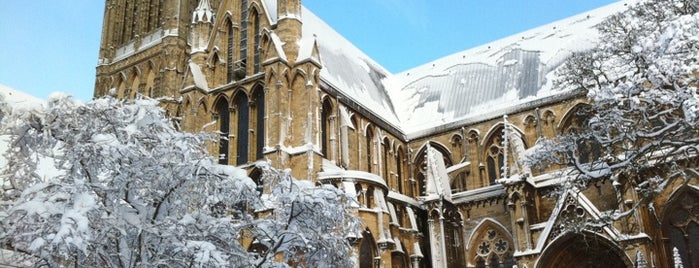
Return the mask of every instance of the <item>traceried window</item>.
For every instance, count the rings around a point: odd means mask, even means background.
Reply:
[[[486,143],[485,154],[487,174],[488,180],[490,185],[496,184],[496,180],[500,178],[504,164],[503,141],[503,132],[502,127],[491,134],[490,140]]]
[[[498,227],[492,222],[485,222],[478,227],[471,239],[470,243],[472,248],[469,249],[468,258],[476,263],[476,267],[487,268],[514,267],[512,266],[516,264],[513,257],[513,250],[514,252],[513,242],[510,236],[506,235],[504,230]]]

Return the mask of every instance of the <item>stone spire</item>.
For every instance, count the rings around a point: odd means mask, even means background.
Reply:
[[[213,20],[214,13],[210,6],[209,0],[200,0],[197,8],[193,11],[192,20],[192,29],[190,38],[191,38],[192,53],[203,52],[206,50],[212,29],[213,29]]]
[[[199,4],[193,13],[192,22],[194,24],[201,22],[206,23],[212,23],[213,21],[213,11],[208,0],[200,0]]]

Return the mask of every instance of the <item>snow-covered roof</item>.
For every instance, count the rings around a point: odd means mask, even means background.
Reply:
[[[382,81],[391,74],[385,69],[347,40],[304,6],[302,9],[303,35],[300,45],[301,49],[312,49],[313,42],[317,42],[322,67],[320,75],[321,79],[345,96],[351,99],[395,126],[399,125],[398,118],[395,113],[392,101]],[[299,51],[299,55],[311,55],[310,51]]]
[[[626,4],[622,1],[558,21],[493,42],[448,56],[392,76],[384,82],[390,89],[391,96],[403,131],[408,134],[439,126],[465,118],[482,117],[490,111],[498,110],[556,94],[561,92],[552,90],[553,71],[558,67],[574,52],[589,49],[598,41],[598,33],[595,28],[603,19],[624,9]]]
[[[630,4],[639,0],[624,0],[615,3],[467,50],[436,60],[406,71],[393,75],[360,50],[307,8],[302,7],[302,37],[299,41],[299,60],[313,60],[321,64],[321,80],[339,92],[339,97],[349,99],[394,126],[408,136],[452,123],[501,115],[502,111],[534,101],[560,94],[561,90],[552,90],[552,82],[555,77],[555,71],[572,53],[592,48],[599,39],[595,26],[611,15],[623,10]],[[263,4],[271,24],[278,23],[277,0],[264,0]],[[317,47],[318,58],[313,58],[313,50]],[[274,40],[276,46],[281,46],[281,40]]]

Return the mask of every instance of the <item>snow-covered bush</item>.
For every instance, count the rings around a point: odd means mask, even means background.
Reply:
[[[253,267],[282,266],[289,262],[306,263],[321,266],[328,261],[350,264],[349,246],[344,237],[358,227],[358,219],[351,214],[350,199],[333,187],[313,185],[305,181],[298,181],[262,163],[260,167],[265,171],[261,181],[269,192],[261,196],[256,185],[241,168],[219,165],[204,148],[211,135],[186,133],[177,130],[159,107],[157,100],[139,99],[126,103],[109,97],[94,100],[84,104],[58,93],[50,98],[45,108],[27,112],[16,113],[4,108],[0,134],[8,140],[9,148],[4,157],[10,162],[0,170],[4,219],[0,219],[0,249],[21,252],[31,260],[38,260],[37,265],[64,266],[75,264],[90,267]],[[252,239],[266,247],[260,252],[247,251],[249,244],[241,244]]]

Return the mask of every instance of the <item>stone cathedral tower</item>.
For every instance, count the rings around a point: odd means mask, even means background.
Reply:
[[[303,6],[300,0],[106,0],[94,96],[110,95],[128,100],[142,95],[162,99],[162,105],[185,131],[216,131],[224,135],[208,149],[223,163],[247,169],[256,178],[255,162],[263,160],[280,169],[291,168],[293,177],[333,184],[358,198],[357,214],[363,219],[363,232],[351,240],[357,253],[357,267],[562,267],[573,263],[595,267],[641,267],[653,263],[664,267],[675,257],[697,266],[699,255],[691,250],[699,239],[699,178],[689,178],[684,185],[679,178],[670,178],[669,187],[652,203],[656,211],[635,210],[630,217],[600,228],[574,233],[561,227],[600,219],[602,213],[617,210],[626,211],[640,197],[631,190],[624,192],[607,180],[554,196],[555,186],[565,181],[564,166],[534,170],[521,161],[524,153],[540,139],[576,130],[585,120],[577,112],[587,106],[582,90],[552,92],[550,79],[566,57],[589,42],[597,23],[626,7],[623,1],[425,64],[398,74],[391,74]],[[676,224],[674,216],[691,219]],[[684,232],[698,239],[685,239]]]
[[[243,165],[265,158],[284,167],[291,167],[298,177],[312,177],[320,169],[321,159],[319,155],[321,144],[320,134],[319,77],[321,66],[314,42],[301,47],[302,31],[301,4],[299,0],[273,1],[238,0],[199,0],[179,1],[157,0],[107,0],[95,91],[96,96],[112,94],[120,98],[135,98],[137,94],[166,99],[165,106],[170,114],[181,118],[184,130],[199,130],[205,123],[219,118],[219,130],[229,134],[229,139],[212,151],[219,151],[221,162],[236,165]]]

